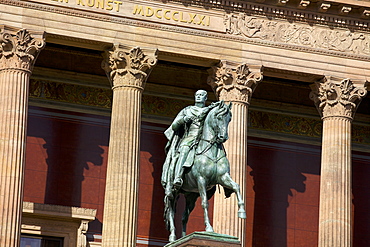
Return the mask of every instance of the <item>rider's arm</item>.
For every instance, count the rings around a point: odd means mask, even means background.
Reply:
[[[187,116],[186,115],[184,110],[182,110],[176,117],[173,122],[171,126],[174,131],[178,130],[180,127],[191,120],[192,119]]]

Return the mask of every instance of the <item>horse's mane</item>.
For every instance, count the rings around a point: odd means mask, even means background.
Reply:
[[[227,106],[223,100],[221,101],[220,101],[219,105],[211,110],[208,114],[207,117],[209,117],[213,116],[218,117],[220,115],[224,115],[230,113],[231,115],[230,109],[228,104]]]

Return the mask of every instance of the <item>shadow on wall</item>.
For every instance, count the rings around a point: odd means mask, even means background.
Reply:
[[[304,174],[308,174],[319,175],[319,164],[315,164],[314,159],[308,160],[311,157],[304,157],[304,154],[295,153],[293,150],[287,151],[280,148],[278,143],[276,147],[260,146],[251,144],[248,148],[248,152],[249,166],[253,169],[250,173],[254,183],[253,189],[255,193],[254,208],[252,247],[275,247],[298,246],[315,246],[303,239],[297,239],[298,235],[293,232],[301,226],[296,223],[300,220],[297,214],[300,214],[303,207],[306,202],[301,201],[297,198],[303,198],[304,195],[298,197],[298,193],[305,193],[307,178]],[[314,191],[314,198],[312,202],[308,202],[307,208],[314,212],[306,221],[307,229],[301,228],[300,230],[304,230],[311,233],[317,223],[318,212],[315,207],[318,192]],[[318,182],[314,181],[313,185],[317,190]],[[316,239],[310,240],[317,243]],[[308,234],[306,238],[312,238]],[[313,237],[316,238],[316,232]],[[299,203],[302,203],[302,208]]]
[[[44,199],[41,203],[57,205],[93,208],[102,211],[104,200],[104,195],[105,179],[105,174],[106,162],[103,157],[107,150],[109,134],[106,128],[88,123],[83,121],[84,117],[82,113],[80,116],[73,115],[69,116],[67,112],[58,111],[49,113],[47,109],[32,107],[30,113],[28,131],[28,136],[42,138],[45,142],[42,146],[46,155],[45,159],[46,165],[46,177]],[[102,212],[98,212],[97,219],[89,224],[89,231],[101,232],[102,226],[101,220]],[[32,158],[27,165],[31,170],[38,164],[32,164]]]

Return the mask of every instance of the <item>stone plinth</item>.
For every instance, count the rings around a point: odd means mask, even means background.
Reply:
[[[242,245],[241,244],[237,237],[232,236],[228,235],[215,233],[211,232],[194,232],[173,242],[166,245],[165,247],[222,247],[226,246],[231,247],[239,247]]]

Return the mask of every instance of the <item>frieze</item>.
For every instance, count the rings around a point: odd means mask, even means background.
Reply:
[[[30,82],[30,98],[36,98],[56,101],[75,104],[92,106],[106,108],[111,108],[112,102],[112,90],[99,88],[89,87],[78,85],[61,83],[52,81],[48,81],[31,79]]]
[[[240,35],[234,35],[211,32],[183,27],[166,25],[138,20],[133,20],[128,18],[109,15],[105,15],[74,9],[68,9],[45,5],[41,4],[22,1],[8,0],[0,0],[0,3],[9,5],[61,14],[83,18],[88,18],[94,20],[109,22],[118,24],[148,28],[177,33],[206,37],[214,39],[230,40],[232,41],[253,44],[292,50],[301,51],[346,58],[367,61],[369,60],[369,55],[365,54],[348,53],[325,49],[318,49],[307,46],[303,46],[260,39],[258,38],[247,38]],[[245,14],[250,12],[254,15],[262,15],[265,13],[269,18],[273,15],[274,17],[285,18],[288,16],[292,17],[291,21],[294,20],[307,21],[311,23],[322,23],[326,25],[331,22],[332,26],[341,25],[352,30],[368,30],[368,22],[357,21],[352,19],[342,19],[338,17],[328,16],[297,12],[294,10],[278,10],[278,8],[272,7],[267,8],[256,4],[248,3],[245,2],[237,6],[243,6]]]
[[[30,79],[30,97],[35,98],[60,102],[66,102],[74,104],[110,109],[112,100],[112,90],[78,85],[66,84],[55,82]],[[266,112],[251,109],[249,113],[249,129],[274,132],[291,135],[317,138],[321,138],[322,130],[322,120],[318,119]],[[192,103],[192,98],[188,101],[175,99],[166,98],[150,95],[144,93],[142,99],[142,112],[143,114],[167,117],[173,117],[182,109]],[[358,125],[354,122],[352,133],[352,140],[354,143],[370,145],[370,126]],[[54,88],[51,94],[47,88]],[[86,94],[90,95],[87,100],[85,97]],[[96,101],[96,98],[100,98],[104,100]]]
[[[225,15],[224,23],[228,34],[242,36],[246,38],[257,39],[294,45],[306,46],[312,48],[316,48],[341,52],[346,52],[358,54],[370,55],[370,34],[361,32],[353,32],[349,30],[335,29],[328,29],[327,27],[317,26],[311,26],[306,24],[296,23],[291,23],[287,21],[279,20],[270,20],[266,18],[251,16],[241,13],[239,14],[229,14]]]

